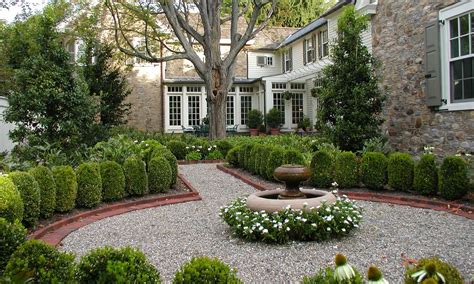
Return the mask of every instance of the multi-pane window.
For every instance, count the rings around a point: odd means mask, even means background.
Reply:
[[[272,89],[275,90],[275,89],[280,90],[285,90],[286,88],[286,83],[272,83]]]
[[[301,93],[294,93],[292,99],[292,123],[295,124],[299,123],[303,118],[304,117],[303,104],[303,94]]]
[[[284,52],[283,58],[284,72],[290,72],[292,69],[292,49],[290,48]]]
[[[182,96],[180,95],[170,95],[169,98],[169,120],[170,126],[180,126],[181,124],[181,102]]]
[[[182,93],[182,87],[180,86],[168,86],[167,89],[168,89],[168,93],[174,93],[172,92],[178,93]]]
[[[472,12],[452,19],[449,21],[450,53],[450,70],[451,92],[451,99],[455,102],[470,100],[474,100],[474,12]]]
[[[320,31],[318,35],[318,48],[319,58],[322,58],[328,56],[329,52],[328,32],[328,31],[329,30],[323,30],[325,31]]]
[[[304,62],[307,63],[309,63],[313,61],[314,57],[314,51],[313,40],[312,38],[310,39],[305,39],[304,42],[305,55],[304,53],[305,58]]]
[[[234,106],[235,96],[229,96],[231,95],[227,96],[226,105],[226,125],[234,125],[234,110],[235,112]]]
[[[248,113],[250,112],[252,105],[252,97],[248,95],[244,95],[242,96],[241,97],[241,124],[243,125],[247,125],[248,121]]]
[[[240,87],[239,89],[240,93],[253,93],[253,87]]]
[[[304,90],[305,88],[305,84],[303,83],[291,83],[290,85],[290,89],[295,90]]]
[[[201,86],[187,86],[187,93],[201,93]]]
[[[285,100],[281,92],[273,92],[273,106],[279,110],[280,110],[281,114],[281,124],[284,124],[285,122]]]
[[[188,99],[188,125],[191,126],[195,126],[200,124],[200,96],[192,95],[187,97]]]

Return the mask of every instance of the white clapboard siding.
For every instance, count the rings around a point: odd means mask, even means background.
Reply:
[[[248,51],[248,78],[259,78],[267,76],[270,76],[282,73],[281,59],[281,55],[269,52]],[[273,66],[257,66],[257,56],[273,56]]]
[[[3,97],[0,97],[0,152],[9,151],[15,146],[9,138],[9,131],[13,129],[15,125],[8,123],[4,122],[3,115],[4,110],[7,108],[8,104],[7,99]]]

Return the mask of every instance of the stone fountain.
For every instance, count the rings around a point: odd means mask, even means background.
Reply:
[[[318,206],[323,202],[330,205],[336,201],[336,197],[330,192],[312,189],[300,189],[300,183],[309,179],[311,174],[309,169],[301,165],[284,165],[277,168],[274,172],[274,177],[278,180],[285,183],[285,189],[268,190],[255,193],[249,196],[247,200],[247,207],[254,211],[261,211],[263,210],[268,213],[284,210],[289,204],[293,210],[294,209],[309,210],[314,207]]]

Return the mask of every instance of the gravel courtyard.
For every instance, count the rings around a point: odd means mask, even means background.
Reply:
[[[350,263],[364,273],[367,267],[372,264],[379,266],[387,279],[392,283],[402,283],[404,269],[402,265],[402,254],[411,259],[437,255],[458,267],[465,278],[470,279],[474,274],[474,221],[443,212],[377,203],[359,201],[358,204],[364,207],[363,222],[360,228],[344,239],[320,243],[310,242],[306,243],[296,242],[285,245],[271,245],[244,242],[230,235],[227,227],[218,216],[219,207],[238,197],[253,193],[255,189],[235,178],[218,170],[213,164],[199,164],[195,165],[181,166],[179,169],[201,194],[203,201],[192,202],[137,211],[101,220],[75,231],[63,240],[62,250],[74,252],[80,255],[94,248],[106,245],[113,246],[133,246],[141,249],[158,269],[166,282],[171,281],[174,274],[182,264],[194,256],[204,255],[219,258],[238,270],[239,277],[247,283],[268,283],[297,282],[305,275],[313,274],[320,268],[330,265],[335,254],[339,252],[346,254]]]

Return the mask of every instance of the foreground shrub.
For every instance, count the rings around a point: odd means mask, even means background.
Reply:
[[[77,268],[77,280],[81,283],[160,283],[160,275],[154,266],[150,264],[143,253],[138,250],[129,247],[121,248],[103,247],[90,252],[81,258]]]
[[[332,156],[328,152],[324,151],[315,152],[311,161],[310,167],[311,171],[311,177],[310,181],[313,186],[320,188],[326,188],[330,187],[332,182],[334,181],[333,178],[334,161]]]
[[[389,156],[387,171],[388,171],[388,184],[392,189],[404,191],[410,190],[412,187],[413,181],[414,163],[410,155],[405,153],[394,153]]]
[[[241,198],[220,209],[220,215],[236,235],[244,239],[252,241],[261,241],[269,243],[285,243],[291,240],[304,241],[319,241],[346,235],[354,228],[358,228],[362,217],[362,211],[350,200],[346,198],[341,199],[330,205],[323,204],[318,208],[314,208],[303,211],[289,208],[272,214],[251,211],[246,204],[246,198]]]
[[[334,178],[340,188],[351,188],[357,186],[359,181],[358,167],[357,158],[355,154],[351,152],[341,152],[336,156],[335,165]]]
[[[242,145],[241,156],[239,156],[239,163],[241,166],[243,168],[248,170],[249,169],[249,165],[251,162],[249,159],[251,151],[254,145],[254,143],[246,143]]]
[[[37,166],[37,167],[30,169],[29,172],[35,179],[39,185],[40,193],[40,215],[44,218],[49,218],[54,212],[56,205],[56,186],[53,175],[50,169],[44,166]]]
[[[220,151],[216,149],[211,151],[210,151],[205,158],[207,160],[220,160],[224,159],[224,157]]]
[[[266,178],[267,165],[269,160],[269,157],[272,151],[273,151],[273,147],[265,144],[260,153],[259,159],[257,161],[256,165],[257,169],[257,173],[262,177]]]
[[[74,271],[75,267],[74,262],[74,254],[62,253],[55,248],[43,242],[35,240],[29,240],[22,244],[11,257],[5,270],[5,275],[11,277],[23,273],[32,273],[33,283],[69,283],[74,282]]]
[[[305,165],[305,160],[303,154],[300,152],[299,151],[290,149],[285,151],[285,158],[284,156],[285,164]]]
[[[4,270],[8,261],[19,245],[20,245],[26,241],[27,234],[27,230],[23,226],[18,220],[12,223],[3,218],[0,218],[0,247],[2,248],[0,251],[0,275]]]
[[[228,152],[226,156],[226,160],[227,160],[229,164],[235,167],[239,166],[239,153],[241,149],[241,147],[239,146],[237,146],[228,151]]]
[[[212,259],[207,257],[193,257],[190,262],[183,264],[180,269],[175,275],[173,282],[175,284],[194,283],[198,284],[213,283],[244,283],[237,277],[235,269],[231,270],[229,266],[216,258]]]
[[[125,195],[125,176],[122,168],[117,162],[113,161],[102,161],[99,165],[100,170],[100,174],[102,182],[102,199],[105,201],[112,201],[122,199]]]
[[[197,161],[202,159],[202,155],[200,151],[192,151],[188,153],[187,153],[185,157],[185,160],[190,161]]]
[[[9,178],[10,177],[20,193],[23,201],[24,207],[23,224],[28,227],[34,226],[37,222],[39,218],[40,212],[40,191],[39,186],[33,176],[26,172],[14,172],[9,174]]]
[[[165,148],[157,151],[155,151],[154,156],[160,156],[165,158],[168,162],[170,166],[172,174],[171,177],[171,185],[172,185],[176,184],[178,172],[178,166],[176,157],[171,153],[172,152]]]
[[[220,153],[222,153],[223,156],[226,157],[228,153],[233,147],[233,146],[229,141],[225,140],[220,140],[216,142],[217,149],[218,149]]]
[[[74,208],[77,195],[77,182],[76,175],[72,167],[68,166],[59,166],[52,168],[53,175],[56,185],[57,189],[56,194],[56,211],[61,212],[65,212],[69,211]]]
[[[142,196],[148,192],[148,180],[147,176],[145,163],[141,160],[135,157],[130,157],[125,160],[123,167],[125,175],[126,181],[126,190],[128,195],[137,196]]]
[[[443,162],[440,168],[439,187],[440,194],[444,199],[452,200],[460,198],[464,196],[467,192],[469,183],[468,174],[468,167],[466,162],[462,158],[458,157],[446,157]]]
[[[22,198],[20,193],[13,182],[9,177],[5,176],[0,176],[0,217],[12,222],[16,220],[22,221],[24,212],[24,206]]]
[[[427,273],[425,280],[432,277],[433,274],[440,273],[444,277],[445,281],[444,283],[455,284],[460,284],[465,283],[459,271],[455,267],[448,263],[441,260],[437,257],[431,258],[424,258],[419,260],[416,265],[411,267],[407,267],[405,274],[405,284],[412,284],[419,283],[422,281],[417,281],[418,278],[411,277],[414,274],[424,269]],[[438,283],[443,283],[441,282],[435,282]]]
[[[167,147],[173,154],[176,158],[176,159],[181,160],[185,159],[187,152],[186,146],[187,147],[186,143],[185,143],[181,141],[173,140],[167,143]]]
[[[266,174],[267,179],[271,180],[275,180],[273,174],[275,170],[275,169],[279,167],[285,163],[285,151],[284,149],[279,147],[275,147],[271,152],[269,157],[268,160]]]
[[[76,173],[78,186],[76,203],[78,207],[90,208],[94,207],[102,201],[102,185],[99,167],[96,163],[82,163],[77,169]]]
[[[150,192],[154,193],[161,192],[167,192],[171,185],[172,172],[168,162],[165,158],[157,156],[150,161],[149,165],[148,174],[149,188]]]
[[[382,190],[387,182],[387,172],[388,160],[386,156],[382,153],[378,152],[367,152],[363,154],[361,168],[361,175],[362,181],[367,188],[374,190]]]
[[[255,144],[250,152],[250,156],[248,157],[248,161],[249,171],[254,174],[258,174],[258,167],[259,161],[261,158],[261,153],[264,147],[262,144]]]
[[[431,154],[427,154],[422,156],[419,162],[415,166],[414,170],[414,174],[413,189],[419,193],[425,195],[433,195],[437,193],[438,185],[438,169],[437,169],[435,156]]]

